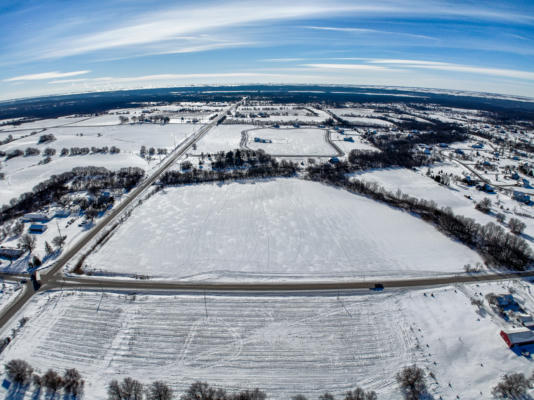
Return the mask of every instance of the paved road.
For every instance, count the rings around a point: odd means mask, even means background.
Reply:
[[[181,156],[190,149],[192,145],[202,138],[210,129],[221,121],[228,111],[232,110],[239,106],[245,99],[244,99],[221,112],[213,121],[203,127],[196,133],[182,142],[153,173],[140,183],[136,188],[132,190],[124,200],[111,210],[111,212],[100,221],[79,240],[59,257],[57,261],[49,268],[41,272],[41,280],[44,287],[49,280],[57,279],[56,275],[60,274],[63,267],[86,245],[113,220],[118,216],[144,192],[148,188]],[[0,318],[0,328],[4,326],[23,306],[32,296],[35,292],[31,286],[31,283],[27,283],[24,295],[19,297],[12,303],[1,311]]]
[[[182,282],[176,281],[132,280],[84,277],[73,277],[59,278],[48,283],[46,289],[53,289],[66,288],[73,289],[94,288],[112,290],[147,291],[154,290],[181,291],[209,291],[232,292],[246,291],[257,292],[282,292],[344,290],[351,289],[368,289],[374,287],[375,283],[381,282],[386,288],[428,287],[461,283],[471,283],[528,278],[534,277],[534,271],[525,272],[459,275],[439,277],[404,279],[367,281],[323,282],[311,282],[233,283]]]

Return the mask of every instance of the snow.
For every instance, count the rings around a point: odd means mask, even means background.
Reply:
[[[339,397],[357,385],[377,392],[380,399],[401,398],[394,376],[403,367],[414,363],[436,376],[437,382],[428,377],[430,393],[436,398],[490,398],[489,392],[503,374],[520,371],[529,375],[533,368],[533,360],[515,355],[498,335],[504,321],[485,311],[479,314],[469,300],[477,292],[500,291],[501,282],[477,285],[436,288],[429,290],[393,290],[373,295],[366,291],[342,291],[338,293],[294,294],[278,295],[266,293],[260,295],[211,293],[202,294],[166,293],[157,295],[108,293],[97,291],[62,291],[38,293],[20,315],[30,319],[0,357],[2,363],[15,358],[25,359],[41,374],[51,367],[63,372],[64,368],[77,368],[86,380],[85,396],[87,400],[105,398],[106,384],[111,380],[130,376],[146,384],[154,380],[163,380],[172,386],[178,396],[194,381],[201,380],[230,391],[258,387],[267,392],[270,399],[286,399],[299,393],[315,399],[326,390]],[[513,281],[512,286],[521,293],[526,293],[522,283]],[[26,399],[33,395],[32,388],[26,392]],[[16,325],[14,320],[3,334]]]
[[[240,148],[241,136],[242,131],[254,128],[254,125],[217,125],[210,130],[197,144],[197,149],[191,152],[195,153],[193,154],[208,153],[212,154],[221,151],[228,151]]]
[[[375,182],[386,189],[393,192],[400,190],[404,193],[417,198],[434,201],[441,207],[450,207],[455,214],[461,215],[472,218],[483,224],[490,222],[495,222],[495,219],[475,209],[475,202],[466,198],[463,192],[454,188],[450,188],[439,184],[430,178],[405,168],[390,168],[386,169],[379,169],[353,174],[354,178],[365,181]],[[435,168],[441,170],[441,165]]]
[[[104,247],[86,259],[89,269],[108,273],[149,275],[157,277],[194,280],[282,280],[295,279],[318,280],[363,279],[374,277],[423,276],[461,272],[466,263],[474,264],[482,260],[475,252],[438,232],[434,227],[411,215],[346,191],[317,183],[295,179],[272,179],[272,180],[209,184],[170,188],[153,196],[134,211],[132,215],[115,233]]]
[[[246,146],[251,149],[255,150],[262,149],[269,154],[284,156],[299,155],[330,156],[338,155],[336,151],[326,140],[325,136],[327,131],[323,129],[305,128],[260,128],[247,131],[248,139]],[[272,143],[258,143],[253,141],[255,137],[272,141]]]

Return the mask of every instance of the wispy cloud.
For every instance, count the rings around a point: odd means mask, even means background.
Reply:
[[[340,32],[355,33],[367,33],[388,35],[392,35],[422,39],[433,40],[437,40],[437,38],[425,35],[408,33],[402,32],[396,32],[381,30],[365,28],[347,27],[341,27],[319,26],[305,26],[304,28],[313,30],[326,31]]]
[[[381,66],[364,64],[338,64],[320,63],[318,64],[303,64],[302,66],[311,68],[315,69],[330,70],[349,70],[370,71],[391,71],[391,68]]]
[[[417,60],[389,59],[375,59],[369,61],[374,64],[399,65],[411,68],[424,69],[439,70],[453,72],[461,72],[487,75],[520,79],[534,80],[534,72],[525,71],[512,69],[492,68],[465,65],[459,64],[440,62]]]
[[[79,83],[102,82],[124,83],[135,82],[164,81],[168,81],[188,79],[200,79],[223,78],[264,77],[276,77],[285,76],[282,74],[251,72],[232,72],[230,73],[200,73],[178,74],[160,74],[126,77],[108,77],[90,78],[55,80],[48,82],[50,84],[64,84]]]
[[[81,75],[86,74],[92,71],[88,70],[83,70],[79,71],[67,72],[64,73],[55,71],[53,72],[48,72],[35,74],[23,75],[10,78],[2,80],[5,82],[28,81],[41,80],[54,79]]]

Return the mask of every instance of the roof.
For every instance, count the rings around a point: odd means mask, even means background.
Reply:
[[[534,342],[534,331],[533,331],[529,329],[521,328],[522,329],[511,330],[507,332],[504,332],[507,336],[510,341],[511,345],[524,343],[527,342]]]
[[[32,224],[29,229],[32,230],[43,230],[47,228],[46,225],[36,224]]]

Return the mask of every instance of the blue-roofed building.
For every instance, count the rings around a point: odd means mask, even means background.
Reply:
[[[351,137],[346,137],[342,139],[345,141],[348,142],[354,142],[354,139]]]
[[[29,229],[29,233],[38,234],[43,233],[47,230],[47,226],[42,224],[32,224]]]

